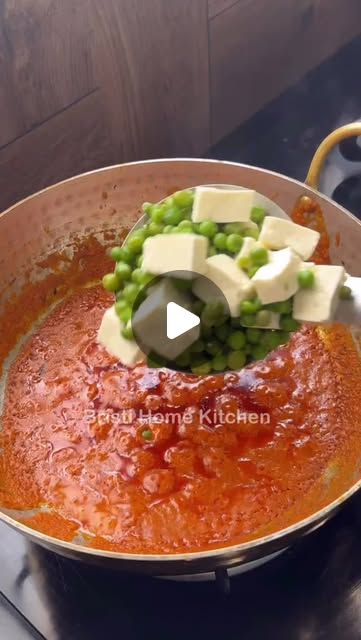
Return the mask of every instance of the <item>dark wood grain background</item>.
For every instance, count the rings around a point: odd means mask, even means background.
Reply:
[[[361,0],[208,0],[0,0],[0,210],[38,189],[74,174],[109,164],[153,157],[203,155],[208,148],[323,60],[361,32]]]

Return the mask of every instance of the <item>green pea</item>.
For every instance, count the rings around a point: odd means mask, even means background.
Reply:
[[[104,289],[110,292],[115,292],[120,288],[121,284],[120,280],[117,274],[113,273],[110,273],[103,276],[102,282]]]
[[[214,322],[213,327],[218,327],[222,325],[228,317],[229,313],[229,311],[225,309],[224,305],[220,303],[219,311],[215,310],[213,313]],[[211,310],[210,313],[212,314]]]
[[[164,227],[162,224],[153,222],[150,222],[147,228],[148,235],[151,236],[159,235],[159,234],[163,233]]]
[[[119,257],[117,261],[122,261],[128,264],[132,264],[134,259],[134,255],[130,252],[127,246],[123,246],[118,253]]]
[[[184,352],[179,356],[177,357],[175,361],[176,365],[184,368],[189,366],[190,364],[191,359],[189,351],[188,350]]]
[[[172,195],[170,195],[162,203],[165,209],[165,211],[168,211],[173,208],[177,208],[174,199]]]
[[[146,272],[144,271],[142,271],[142,275],[139,282],[142,286],[145,286],[152,282],[154,279],[154,275]]]
[[[131,277],[132,281],[136,283],[137,284],[142,285],[147,284],[147,279],[150,278],[149,282],[154,277],[144,272],[141,268],[137,268],[132,272]]]
[[[280,320],[280,328],[285,331],[290,332],[296,331],[300,327],[300,323],[291,316],[282,316]]]
[[[237,233],[238,231],[238,229],[235,230],[233,227],[233,223],[227,223],[223,225],[223,232],[227,235],[229,235],[233,233]]]
[[[206,236],[204,237],[212,238],[217,234],[218,230],[218,225],[214,222],[211,220],[203,220],[199,225],[199,232],[200,234]]]
[[[200,300],[195,300],[192,304],[192,305],[191,309],[194,314],[200,316],[204,308],[204,303]]]
[[[215,301],[211,302],[208,302],[205,306],[205,310],[214,317],[217,318],[222,317],[225,313],[225,307],[222,301]]]
[[[224,228],[224,232],[228,235],[235,234],[240,235],[244,232],[245,224],[241,222],[232,222],[234,223],[229,223],[225,224]]]
[[[213,358],[212,363],[212,369],[215,371],[219,372],[224,371],[227,367],[227,357],[223,354],[218,354]]]
[[[182,229],[177,226],[175,231],[176,233],[187,234],[193,234],[194,236],[194,232],[192,228],[184,228]]]
[[[233,253],[237,253],[241,248],[243,243],[243,239],[241,235],[237,234],[230,234],[227,238],[226,247],[229,252]]]
[[[172,207],[165,213],[164,220],[165,225],[178,225],[184,217],[182,211],[176,207]]]
[[[248,328],[246,331],[246,335],[247,339],[250,344],[258,344],[261,338],[262,334],[262,330],[255,328]]]
[[[139,294],[140,289],[138,285],[134,283],[130,283],[125,286],[123,291],[123,295],[125,299],[128,302],[132,304],[135,300],[136,299],[138,294]]]
[[[203,340],[199,339],[198,338],[190,347],[190,351],[193,353],[201,353],[204,351],[205,347],[205,343]]]
[[[148,355],[147,360],[147,365],[152,368],[165,367],[167,362],[165,358],[154,352],[152,352]]]
[[[291,298],[289,299],[281,302],[273,303],[269,305],[266,306],[266,308],[277,313],[284,314],[290,314],[292,313],[293,303],[293,299]]]
[[[222,251],[226,250],[227,236],[225,233],[218,233],[214,236],[213,241],[214,247],[219,250]]]
[[[313,272],[309,269],[303,269],[305,270],[301,270],[298,274],[298,283],[301,289],[309,289],[313,287],[315,283],[315,276]]]
[[[278,337],[279,345],[285,344],[289,341],[290,337],[291,337],[289,332],[285,331],[277,331]]]
[[[143,213],[149,216],[151,215],[152,207],[153,207],[152,203],[146,202],[144,202],[142,206],[142,209]]]
[[[234,350],[229,353],[227,357],[227,364],[230,369],[234,370],[238,370],[242,368],[245,364],[246,362],[246,355],[244,350]]]
[[[230,333],[230,329],[228,324],[222,324],[222,325],[216,328],[215,329],[215,334],[217,338],[223,342],[227,342],[226,341]]]
[[[144,430],[142,433],[142,438],[143,436],[144,440],[150,441],[153,440],[153,432],[150,430]]]
[[[163,222],[165,214],[165,207],[162,205],[153,205],[150,211],[150,215],[151,219],[154,223],[159,224]]]
[[[262,266],[268,263],[268,252],[266,248],[261,247],[253,250],[250,255],[251,262],[255,265],[260,266]]]
[[[142,230],[138,230],[133,232],[133,233],[127,240],[126,246],[133,255],[136,254],[140,253],[142,250],[145,238],[145,232]]]
[[[201,314],[201,322],[202,326],[207,327],[214,327],[214,318],[208,313],[207,312],[205,308],[204,308]]]
[[[173,278],[172,280],[174,285],[178,290],[183,291],[188,291],[192,289],[192,282],[193,281],[184,279],[178,278]]]
[[[344,285],[340,288],[339,295],[340,299],[344,300],[348,300],[352,299],[353,295],[352,290],[351,288],[345,285]]]
[[[175,193],[174,192],[173,199],[175,204],[180,208],[190,208],[193,204],[194,198],[194,194],[192,191],[188,190],[183,190]]]
[[[138,268],[141,268],[143,261],[143,256],[141,255],[140,254],[136,260],[136,264]]]
[[[181,221],[178,226],[178,229],[183,231],[182,232],[189,230],[189,232],[193,232],[193,223],[189,220],[181,220]]]
[[[240,308],[241,314],[254,314],[258,312],[262,307],[262,306],[261,302],[257,299],[253,299],[255,300],[245,300],[241,302]]]
[[[208,257],[211,257],[218,254],[217,249],[213,246],[209,246],[208,251],[207,253]]]
[[[165,227],[164,225],[163,232],[165,234],[169,234],[174,232],[175,227],[171,225],[166,225]]]
[[[257,265],[253,265],[248,268],[248,276],[251,278],[256,274],[260,267]]]
[[[134,338],[133,330],[132,329],[131,324],[127,324],[122,330],[122,336],[128,340],[133,340]]]
[[[251,220],[257,224],[259,225],[262,224],[266,214],[264,209],[260,207],[253,207],[251,211]]]
[[[221,343],[217,340],[212,339],[214,340],[210,340],[205,343],[205,351],[209,354],[213,356],[215,356],[222,352],[222,347]]]
[[[201,317],[201,323],[208,327],[215,326],[219,321],[222,325],[224,321],[225,310],[224,305],[220,302],[211,302],[206,304],[202,312]]]
[[[117,314],[121,321],[126,325],[131,319],[132,315],[132,311],[129,305],[126,307],[118,311]]]
[[[191,352],[191,366],[194,366],[202,364],[209,361],[205,353],[200,353],[192,354]]]
[[[202,325],[201,326],[201,337],[206,340],[208,340],[213,337],[213,327]]]
[[[248,270],[250,266],[250,260],[249,256],[243,256],[238,259],[238,265],[241,269],[246,270]]]
[[[234,331],[228,336],[227,343],[230,348],[234,350],[238,350],[243,348],[245,346],[246,342],[246,337],[243,331],[237,330],[239,331]]]
[[[262,360],[268,355],[269,351],[269,350],[266,346],[262,345],[258,344],[260,345],[255,345],[252,349],[251,353],[252,359],[256,361],[258,360]]]
[[[266,309],[262,309],[256,313],[256,320],[255,324],[262,327],[266,326],[270,323],[271,319],[271,312]]]
[[[277,334],[281,333],[277,330],[263,330],[261,338],[260,343],[265,347],[270,350],[272,350],[276,348],[280,345],[280,336]]]
[[[114,247],[113,247],[110,252],[110,256],[113,261],[118,261],[122,260],[122,247],[118,246]]]
[[[251,327],[255,325],[256,321],[255,315],[253,314],[242,314],[240,318],[240,324],[246,327]]]
[[[191,370],[193,374],[198,375],[208,375],[211,371],[212,367],[210,362],[206,361],[200,364],[191,366]]]
[[[254,228],[246,228],[245,230],[244,228],[243,234],[242,232],[243,237],[250,237],[256,239],[254,240],[258,240],[259,236],[259,230]]]
[[[126,300],[122,297],[118,299],[115,304],[115,310],[118,316],[123,310],[128,308],[128,304]]]
[[[117,262],[115,269],[115,272],[121,282],[123,282],[129,279],[132,273],[132,271],[130,265],[124,262]]]

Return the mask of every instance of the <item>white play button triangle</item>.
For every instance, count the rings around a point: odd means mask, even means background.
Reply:
[[[200,318],[183,307],[173,302],[167,303],[167,321],[166,325],[167,329],[167,338],[172,340],[177,338],[200,324]]]

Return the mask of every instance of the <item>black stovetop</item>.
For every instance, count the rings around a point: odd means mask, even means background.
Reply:
[[[206,639],[249,640],[359,640],[361,636],[361,561],[360,546],[361,524],[361,497],[358,496],[331,521],[287,550],[280,556],[262,567],[231,579],[231,590],[227,596],[222,593],[215,582],[203,583],[182,583],[150,578],[137,577],[101,569],[59,557],[25,541],[21,536],[0,524],[0,542],[3,548],[0,573],[0,640],[43,638],[50,640],[104,640],[122,638],[129,640],[152,639],[163,640]],[[11,621],[20,633],[1,631],[5,611],[11,613]]]
[[[25,541],[19,534],[0,523],[0,640],[27,640],[33,638],[52,640],[110,640],[114,638],[172,640],[198,638],[240,640],[361,640],[361,557],[359,541],[361,533],[361,495],[355,497],[331,522],[302,540],[266,565],[240,576],[231,578],[229,595],[221,591],[217,583],[183,583],[132,576],[104,570],[59,557]],[[328,132],[344,122],[359,119],[361,112],[361,86],[355,73],[355,65],[361,54],[360,38],[291,89],[224,141],[209,151],[208,156],[254,164],[287,174],[302,180],[306,174],[309,161],[317,145]],[[336,190],[335,197],[359,216],[361,212],[361,166],[360,175],[346,181]]]

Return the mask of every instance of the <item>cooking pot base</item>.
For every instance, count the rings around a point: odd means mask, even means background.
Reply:
[[[259,567],[274,559],[286,551],[288,547],[253,561],[248,562],[228,569],[221,569],[225,576],[231,577],[243,574]],[[172,576],[157,576],[157,578],[168,580],[186,582],[194,582],[219,581],[220,579],[218,571],[195,574],[187,574]]]

